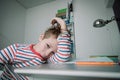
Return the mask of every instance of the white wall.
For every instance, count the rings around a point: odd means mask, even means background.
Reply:
[[[14,0],[0,0],[0,49],[1,49],[8,46],[8,45],[19,42],[19,43],[23,43],[24,42],[25,28],[25,22],[26,10],[19,4]]]
[[[40,35],[42,33],[49,27],[51,26],[50,22],[52,18],[54,18],[56,14],[58,9],[66,8],[67,6],[67,2],[71,0],[63,0],[65,1],[61,0],[56,0],[56,1],[45,4],[32,8],[28,9],[27,12],[26,24],[25,35],[25,42],[28,43],[35,43],[37,42]]]
[[[77,53],[76,57],[79,58],[85,57],[91,55],[113,55],[120,54],[120,36],[119,34],[117,25],[115,21],[105,26],[107,27],[99,28],[94,28],[93,25],[94,20],[98,19],[99,18],[106,20],[107,19],[111,19],[112,16],[114,16],[112,8],[106,8],[106,5],[104,0],[74,0],[74,16],[75,26],[76,48],[76,53]]]

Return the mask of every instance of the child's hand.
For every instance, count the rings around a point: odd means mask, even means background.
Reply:
[[[56,22],[57,23],[60,25],[61,32],[67,31],[67,28],[64,20],[63,20],[60,18],[56,17],[52,19],[51,23],[53,26]]]

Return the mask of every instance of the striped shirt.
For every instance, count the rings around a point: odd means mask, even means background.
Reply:
[[[12,68],[20,68],[30,66],[34,66],[42,64],[46,63],[44,62],[51,63],[58,63],[65,62],[69,60],[71,56],[70,57],[71,49],[71,43],[69,34],[65,33],[67,34],[62,34],[58,37],[57,41],[58,39],[58,48],[57,52],[48,59],[47,58],[47,62],[40,54],[38,55],[32,47],[33,47],[33,44],[28,45],[24,44],[17,44],[19,43],[11,45],[4,49],[0,51],[0,63],[4,64],[5,68],[1,76],[0,75],[0,80],[26,80],[30,79],[26,76],[19,74],[14,73],[14,69]]]

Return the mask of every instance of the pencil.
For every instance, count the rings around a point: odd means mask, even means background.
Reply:
[[[80,65],[113,65],[117,63],[111,62],[101,62],[89,61],[76,61],[75,64]]]

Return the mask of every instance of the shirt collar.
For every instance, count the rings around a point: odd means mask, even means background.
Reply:
[[[30,46],[30,50],[35,54],[40,57],[40,59],[43,61],[47,59],[43,57],[42,57],[40,53],[35,51],[33,48],[34,44],[31,44]]]

